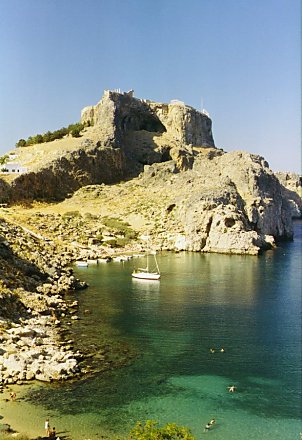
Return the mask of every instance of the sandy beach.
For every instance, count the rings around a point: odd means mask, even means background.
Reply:
[[[55,427],[57,435],[66,440],[96,440],[100,438],[109,439],[105,432],[100,432],[100,428],[96,429],[94,421],[95,415],[91,413],[91,420],[88,414],[83,415],[85,420],[81,420],[82,417],[78,415],[66,414],[62,415],[55,411],[49,411],[40,405],[36,405],[26,400],[26,394],[32,389],[37,389],[46,386],[35,383],[31,383],[28,385],[13,385],[5,389],[0,396],[0,424],[9,424],[14,432],[25,434],[32,439],[34,439],[45,436],[44,424],[47,417],[49,419],[51,428]],[[15,391],[17,397],[13,402],[10,398],[10,391]],[[11,438],[15,438],[14,434]]]
[[[31,438],[36,438],[45,434],[44,427],[44,422],[46,418],[51,416],[43,409],[35,406],[24,400],[24,396],[32,385],[21,386],[13,385],[3,390],[5,391],[0,395],[0,406],[1,424],[9,424],[13,430],[27,435]],[[10,398],[10,392],[12,391],[16,392],[16,400],[12,401]],[[55,425],[56,420],[54,418],[52,422]]]

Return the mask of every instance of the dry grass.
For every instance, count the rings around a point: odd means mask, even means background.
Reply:
[[[98,135],[96,131],[93,127],[91,127],[84,130],[79,138],[75,138],[70,135],[67,136],[62,139],[55,140],[55,141],[32,145],[27,147],[17,148],[15,150],[11,150],[10,153],[15,153],[17,156],[15,162],[21,165],[32,169],[43,166],[50,162],[63,156],[67,153],[75,150],[79,148],[86,139],[98,140]],[[19,175],[6,175],[5,180],[11,181]]]
[[[19,440],[30,440],[30,437],[25,434],[14,433],[8,434],[10,433],[1,433],[0,431],[0,439],[3,440],[10,440],[14,439]]]
[[[163,211],[169,202],[171,188],[166,189],[162,186],[150,186],[146,187],[141,185],[139,179],[135,179],[131,181],[114,185],[94,185],[82,188],[76,192],[73,196],[59,203],[49,203],[33,202],[30,207],[22,205],[16,205],[6,209],[0,209],[1,216],[21,226],[26,227],[33,215],[38,213],[59,215],[63,216],[67,213],[73,211],[78,211],[83,218],[87,216],[110,217],[117,218],[129,223],[130,227],[139,232],[153,227],[160,220]],[[32,226],[30,230],[35,230]]]

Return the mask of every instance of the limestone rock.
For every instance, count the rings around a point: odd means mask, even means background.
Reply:
[[[87,107],[82,111],[81,122],[89,122],[100,129],[109,139],[115,139],[118,143],[122,142],[123,134],[128,131],[138,131],[145,130],[150,132],[159,133],[167,132],[173,138],[182,144],[187,145],[191,144],[201,146],[210,147],[214,147],[211,125],[211,120],[207,114],[199,112],[193,108],[179,101],[175,101],[169,104],[160,103],[134,98],[132,93],[121,93],[107,90],[98,105],[91,107]]]
[[[300,175],[293,173],[280,172],[276,172],[275,175],[279,180],[282,186],[283,197],[287,200],[291,214],[293,218],[302,218],[302,178]]]
[[[206,147],[215,147],[212,133],[212,124],[211,120],[207,114],[200,112],[193,108],[184,104],[183,102],[175,101],[167,105],[167,104],[148,102],[148,104],[155,114],[156,114],[168,133],[182,144]]]
[[[52,143],[52,150],[42,144],[25,148],[18,150],[18,159],[27,167],[27,172],[21,175],[12,175],[9,183],[0,180],[0,203],[9,201],[15,203],[21,200],[43,199],[50,200],[61,200],[85,185],[102,183],[111,184],[139,174],[145,164],[168,161],[176,156],[178,169],[188,169],[192,164],[192,158],[186,149],[189,145],[196,145],[200,147],[215,147],[212,134],[210,117],[186,105],[164,104],[134,98],[132,93],[120,93],[106,90],[99,104],[82,109],[81,121],[93,125],[83,133],[83,138],[76,141],[65,139]],[[60,148],[61,144],[65,146],[65,150]]]
[[[175,175],[171,179],[171,174],[163,174],[161,169],[164,164],[152,165],[152,174],[149,169],[141,176],[144,186],[149,187],[154,184],[154,190],[163,193],[162,187],[168,186],[165,196],[167,206],[165,215],[163,219],[163,232],[158,227],[154,234],[154,239],[162,249],[190,250],[194,251],[236,253],[257,255],[260,250],[272,247],[279,238],[292,238],[293,231],[291,215],[286,200],[283,196],[281,185],[262,157],[239,151],[211,156],[202,154],[195,155],[192,169]]]

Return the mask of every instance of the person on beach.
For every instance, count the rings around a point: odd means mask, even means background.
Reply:
[[[49,437],[50,437],[50,428],[49,419],[46,419],[45,422],[45,428],[46,436]]]
[[[10,391],[10,397],[12,401],[15,401],[16,399],[16,394],[13,390],[11,393]]]

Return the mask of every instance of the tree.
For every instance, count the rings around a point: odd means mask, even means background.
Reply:
[[[35,141],[35,143],[43,143],[43,136],[41,134],[37,134],[34,139]]]
[[[80,137],[81,128],[79,127],[75,127],[75,128],[71,130],[71,133],[72,137]]]
[[[16,144],[17,149],[19,147],[25,147],[26,145],[27,144],[25,139],[20,139]]]
[[[51,140],[51,133],[52,132],[48,131],[47,132],[43,134],[43,141],[46,142],[50,142]]]
[[[141,422],[137,422],[133,429],[130,431],[129,435],[128,440],[176,440],[180,439],[187,440],[195,440],[189,428],[179,426],[173,423],[169,423],[162,427],[158,427],[158,422],[151,420],[147,420],[144,426]]]
[[[63,127],[60,129],[52,132],[48,131],[42,135],[38,134],[34,136],[29,136],[27,140],[21,139],[16,143],[16,147],[23,147],[41,143],[54,141],[54,140],[63,138],[66,135],[70,133],[74,137],[80,137],[80,132],[85,128],[84,124],[80,123],[70,124],[67,128]]]
[[[0,159],[0,165],[4,165],[7,161],[9,157],[8,155],[3,155],[5,156],[1,156]]]

